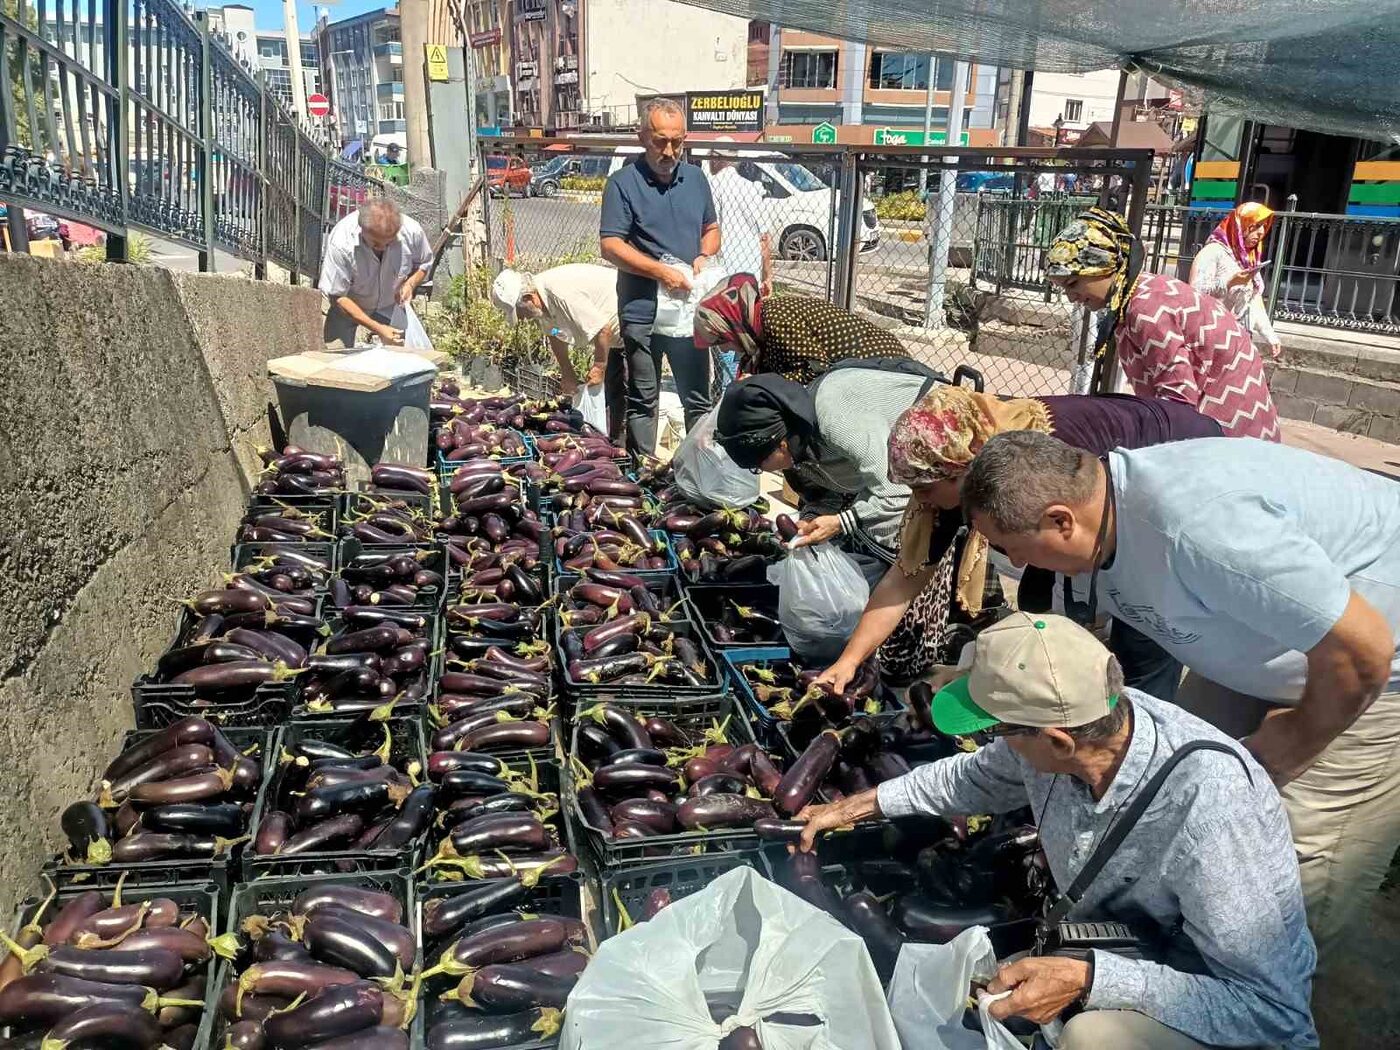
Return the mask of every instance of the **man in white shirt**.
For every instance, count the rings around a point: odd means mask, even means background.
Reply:
[[[759,281],[762,296],[770,295],[772,291],[771,236],[767,228],[767,209],[763,190],[760,184],[741,175],[737,166],[741,158],[737,151],[716,149],[709,154],[710,185],[721,232],[721,247],[715,263],[727,274],[750,273]]]
[[[580,380],[570,359],[570,349],[581,346],[591,347],[594,359],[584,382],[591,387],[606,382],[610,432],[620,428],[625,410],[625,357],[619,352],[622,343],[617,315],[617,271],[609,266],[573,262],[532,275],[506,269],[497,276],[490,291],[493,302],[511,324],[522,318],[539,320],[548,333],[548,340],[560,369],[561,392],[572,398],[577,393]]]
[[[433,251],[419,222],[402,214],[394,202],[380,199],[368,202],[336,224],[327,236],[319,288],[330,299],[323,332],[327,347],[350,348],[360,341],[360,330],[377,336],[388,346],[403,345],[402,321],[405,307],[432,266]]]

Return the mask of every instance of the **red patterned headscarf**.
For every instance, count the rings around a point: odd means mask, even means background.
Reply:
[[[1227,248],[1241,268],[1247,270],[1258,265],[1261,259],[1264,242],[1274,221],[1275,213],[1263,203],[1247,202],[1236,207],[1221,220],[1209,236],[1209,241],[1221,244]],[[1252,249],[1247,246],[1246,235],[1262,224],[1263,236],[1256,247]],[[1262,292],[1264,285],[1262,276],[1257,272],[1253,276],[1256,292]]]
[[[696,345],[701,348],[716,346],[735,349],[750,366],[745,370],[752,370],[759,357],[760,344],[763,340],[762,317],[762,298],[756,277],[747,273],[739,273],[731,276],[713,293],[701,301],[696,310],[694,336]]]

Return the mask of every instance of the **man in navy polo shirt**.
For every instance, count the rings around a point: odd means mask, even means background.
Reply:
[[[655,99],[643,108],[638,136],[646,154],[612,174],[604,191],[600,227],[600,254],[618,269],[618,313],[628,366],[627,426],[629,450],[654,455],[657,433],[657,414],[663,356],[669,359],[689,430],[710,408],[710,359],[707,351],[696,348],[692,338],[653,334],[658,294],[686,294],[693,278],[720,249],[720,231],[710,188],[700,167],[680,160],[686,134],[683,109],[672,99]]]

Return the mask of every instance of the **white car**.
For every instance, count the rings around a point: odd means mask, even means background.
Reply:
[[[734,165],[742,177],[761,184],[767,209],[766,226],[773,239],[774,253],[778,258],[796,261],[824,261],[829,257],[840,196],[807,167],[776,152],[747,152]],[[878,247],[881,232],[873,203],[862,195],[860,252],[865,253]],[[618,147],[608,163],[606,174],[610,175],[642,153],[641,147]],[[698,143],[695,152],[702,153],[704,146]]]

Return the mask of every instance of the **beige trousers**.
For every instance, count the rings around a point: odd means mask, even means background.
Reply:
[[[1347,927],[1365,915],[1400,844],[1400,692],[1383,695],[1323,752],[1315,764],[1281,790],[1298,853],[1302,886],[1310,926],[1319,950],[1319,973],[1344,945]],[[1251,733],[1272,705],[1188,673],[1175,702],[1234,737]]]
[[[1075,1016],[1064,1026],[1058,1050],[1208,1050],[1207,1046],[1139,1012],[1124,1010],[1089,1010]]]

